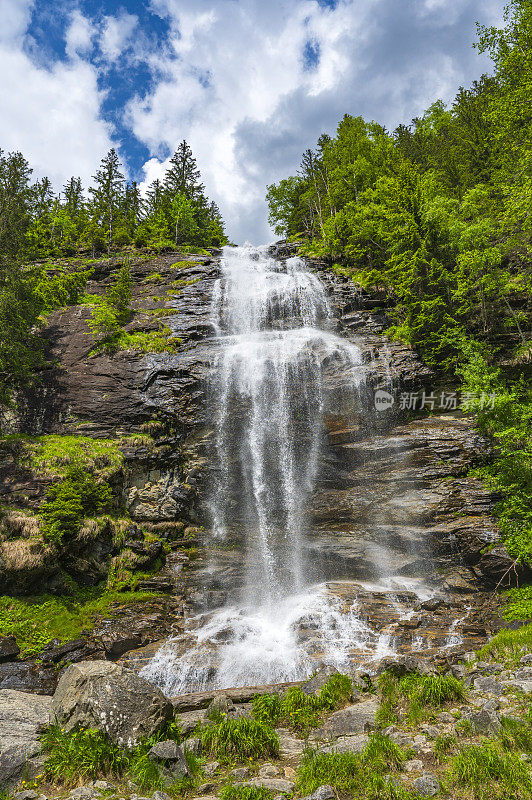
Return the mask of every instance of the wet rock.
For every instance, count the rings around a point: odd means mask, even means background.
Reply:
[[[161,730],[172,715],[172,706],[160,691],[135,673],[110,662],[94,661],[70,665],[61,676],[52,703],[52,713],[66,730],[72,730],[77,727],[94,728],[104,731],[115,743],[127,748],[133,748],[140,739],[151,736]]]
[[[433,797],[439,792],[440,786],[439,782],[433,774],[429,773],[425,773],[414,781],[414,789],[420,794],[425,797]]]
[[[349,706],[339,711],[333,713],[320,728],[315,731],[316,738],[327,739],[336,739],[342,736],[364,733],[375,727],[376,716],[379,705],[377,699],[373,698]]]
[[[18,782],[24,773],[31,778],[37,774],[43,763],[39,736],[45,725],[49,723],[52,698],[39,695],[34,695],[12,690],[0,690],[0,788],[10,788]]]

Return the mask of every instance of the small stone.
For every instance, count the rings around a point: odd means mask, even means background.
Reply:
[[[229,774],[237,780],[244,780],[250,776],[251,772],[249,768],[245,767],[235,768],[235,769],[231,770]]]
[[[92,787],[86,786],[84,787],[79,787],[73,790],[68,794],[68,798],[71,798],[71,800],[91,800],[96,797],[95,791]]]
[[[203,784],[198,787],[198,793],[201,795],[206,795],[213,791],[215,787],[215,784],[211,782]]]
[[[168,794],[163,791],[158,790],[153,793],[151,800],[172,800],[172,799]]]
[[[471,651],[469,651],[464,654],[464,660],[468,663],[474,662],[476,658],[475,652]]]
[[[323,785],[313,792],[310,796],[311,800],[333,800],[336,798],[336,794],[332,786],[328,785]]]
[[[483,710],[482,711],[470,714],[469,718],[472,724],[477,731],[484,733],[498,732],[500,730],[501,726],[500,720],[498,714],[494,711]]]
[[[327,753],[337,752],[340,753],[351,752],[355,753],[360,752],[365,748],[369,741],[369,737],[365,734],[361,734],[353,736],[347,736],[338,738],[333,744],[326,746],[319,747],[320,752]]]
[[[483,704],[482,709],[486,711],[498,711],[500,707],[500,702],[496,699],[492,699]]]
[[[521,657],[520,662],[522,664],[532,664],[532,654],[528,654]]]
[[[440,712],[437,716],[438,721],[443,724],[452,724],[455,720],[455,718],[450,713],[443,711],[445,712]]]
[[[411,772],[421,772],[424,766],[422,761],[418,759],[412,759],[404,763],[406,764],[404,766],[406,772],[410,773]]]
[[[97,780],[92,783],[93,788],[99,791],[109,791],[114,789],[114,786],[108,782],[104,780]]]
[[[214,774],[219,768],[220,767],[220,763],[216,761],[212,761],[214,762],[208,762],[203,768],[205,775],[210,776]]]
[[[148,758],[155,762],[162,762],[167,768],[173,776],[179,778],[189,776],[190,772],[182,749],[174,740],[166,740],[157,743],[152,747],[148,753]]]
[[[532,680],[532,667],[526,666],[518,669],[515,674],[515,679],[519,681],[527,681]]]
[[[433,774],[429,773],[425,773],[414,781],[414,787],[419,794],[426,797],[433,797],[438,793],[440,786],[439,782]]]
[[[431,738],[437,738],[440,734],[440,729],[433,725],[423,725],[421,728],[424,734]]]
[[[226,715],[230,715],[235,709],[233,701],[224,694],[220,694],[213,699],[207,709],[206,715],[209,719],[214,714],[220,713]]]
[[[296,770],[289,766],[288,766],[283,769],[284,776],[289,780],[294,781],[296,781],[295,780],[297,776]]]
[[[202,743],[200,739],[196,737],[192,737],[188,739],[183,743],[183,748],[184,750],[192,753],[198,757],[201,753],[202,747]]]
[[[261,778],[257,777],[242,785],[247,786],[263,787],[273,792],[280,793],[285,793],[287,794],[292,792],[294,788],[294,782],[279,778]]]
[[[280,769],[276,766],[270,763],[265,763],[259,770],[257,775],[261,778],[277,778],[280,774]]]
[[[24,790],[14,794],[14,800],[38,800],[39,796],[39,793],[33,790]]]

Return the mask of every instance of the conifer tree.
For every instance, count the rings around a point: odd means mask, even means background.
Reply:
[[[122,198],[124,191],[124,177],[120,170],[120,164],[118,156],[113,147],[101,162],[100,168],[94,177],[96,186],[89,189],[93,199],[92,203],[93,213],[99,224],[106,231],[107,249],[109,255],[112,247],[115,230],[117,226]]]
[[[170,160],[170,166],[165,175],[164,182],[164,187],[171,197],[180,194],[184,195],[188,200],[196,200],[203,194],[204,188],[200,181],[201,175],[191,149],[186,140],[183,140]]]

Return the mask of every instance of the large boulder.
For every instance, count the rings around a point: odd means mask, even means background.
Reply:
[[[95,728],[104,732],[117,744],[128,749],[136,746],[140,740],[161,731],[167,721],[172,717],[173,709],[170,703],[158,689],[132,671],[110,662],[86,661],[70,665],[61,676],[52,701],[52,715],[67,730],[82,728]]]
[[[329,740],[347,736],[366,733],[375,727],[376,717],[379,705],[377,698],[372,698],[367,700],[354,704],[332,714],[326,721],[322,727],[317,729],[314,734],[315,738]]]
[[[9,789],[16,785],[23,775],[34,776],[42,765],[41,750],[39,736],[43,728],[49,721],[52,698],[48,696],[34,695],[4,688],[0,693],[0,788]]]

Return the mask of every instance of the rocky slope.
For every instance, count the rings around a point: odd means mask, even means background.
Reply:
[[[58,666],[85,658],[114,660],[179,630],[186,609],[223,603],[229,588],[238,585],[240,564],[234,552],[221,553],[217,573],[206,563],[203,500],[208,485],[209,444],[212,431],[206,378],[216,347],[209,315],[212,289],[219,272],[219,257],[176,254],[134,259],[132,315],[124,331],[148,334],[164,326],[173,352],[94,352],[94,341],[87,324],[91,312],[87,304],[63,309],[50,316],[44,334],[51,362],[34,391],[21,399],[18,410],[4,415],[0,445],[0,498],[4,511],[0,547],[0,594],[67,596],[73,582],[90,587],[119,575],[119,588],[159,593],[132,606],[116,603],[97,618],[94,629],[67,643],[51,642],[36,663],[7,647],[0,659],[0,687],[49,693],[57,682]],[[312,550],[327,566],[334,591],[347,592],[333,583],[340,573],[350,572],[358,597],[374,627],[389,629],[401,649],[410,650],[420,641],[435,650],[463,639],[469,647],[499,625],[488,591],[504,576],[510,563],[500,543],[491,511],[492,498],[467,472],[489,456],[489,446],[476,435],[472,419],[457,413],[414,414],[403,412],[369,415],[355,424],[333,408],[327,417],[327,447],[312,508],[314,523]],[[388,323],[381,299],[368,296],[318,262],[308,262],[326,285],[341,333],[362,348],[367,367],[367,408],[371,407],[374,388],[393,388],[395,393],[431,390],[433,376],[408,347],[387,340],[382,333]],[[51,484],[61,479],[73,436],[108,444],[117,458],[105,464],[115,500],[110,522],[88,520],[68,547],[60,548],[44,540],[37,512]],[[363,586],[373,581],[368,553],[381,539],[392,543],[394,572],[409,578],[424,571],[435,583],[440,598],[425,606],[407,591],[392,598]],[[122,262],[114,259],[97,262],[87,292],[102,294]],[[42,443],[53,443],[60,455],[43,464],[35,454]],[[271,251],[281,260],[294,252],[282,243]],[[97,474],[99,460],[88,452]]]

